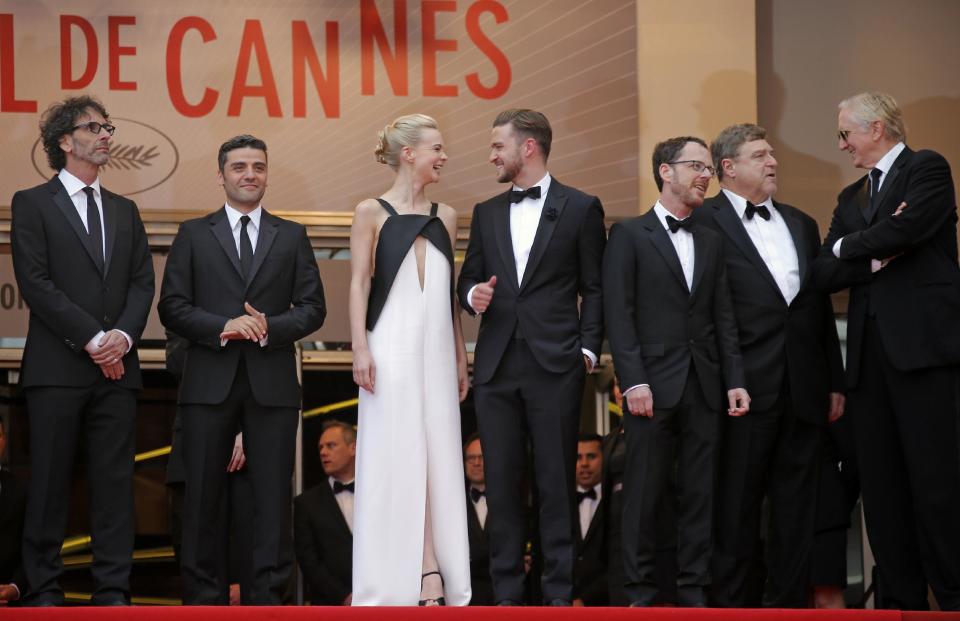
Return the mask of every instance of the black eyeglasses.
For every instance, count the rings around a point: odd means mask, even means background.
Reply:
[[[848,138],[848,137],[853,130],[838,130],[837,135],[838,139],[843,141],[846,142]]]
[[[711,177],[715,176],[716,170],[714,167],[697,160],[684,160],[680,161],[667,162],[671,165],[680,164],[686,164],[698,174],[702,174],[704,170],[707,171]]]
[[[72,128],[73,131],[83,128],[98,136],[102,129],[112,136],[117,128],[111,124],[101,123],[94,121],[90,121],[90,122],[79,124]]]

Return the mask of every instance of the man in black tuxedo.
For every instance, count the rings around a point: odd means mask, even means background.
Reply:
[[[0,606],[19,600],[21,593],[26,588],[21,568],[21,558],[22,536],[26,503],[26,491],[22,483],[0,464]],[[6,446],[6,433],[3,419],[0,417],[0,460],[2,460]]]
[[[171,331],[189,340],[178,399],[182,414],[186,488],[182,564],[186,604],[227,604],[227,581],[218,558],[226,532],[226,465],[230,460],[238,427],[242,433],[248,473],[257,507],[252,518],[256,526],[252,546],[252,586],[241,597],[246,604],[280,604],[292,565],[289,536],[289,496],[301,396],[296,371],[295,342],[321,327],[325,314],[324,296],[316,261],[304,226],[269,214],[260,204],[267,182],[266,143],[247,134],[230,139],[220,147],[218,177],[226,195],[226,205],[208,216],[183,222],[169,252],[158,307],[162,323]]]
[[[697,137],[677,137],[658,144],[653,152],[653,172],[661,193],[659,201],[645,215],[613,225],[603,264],[604,312],[614,364],[628,409],[624,416],[627,446],[622,531],[626,596],[633,606],[649,606],[658,592],[656,576],[657,518],[661,503],[677,503],[678,605],[705,606],[710,577],[715,452],[718,444],[718,425],[725,405],[730,416],[742,416],[749,407],[735,321],[719,235],[704,227],[691,226],[690,213],[700,206],[714,171],[705,143]],[[675,498],[665,495],[674,471],[677,481]]]
[[[606,545],[606,514],[608,502],[602,491],[603,459],[602,438],[596,434],[581,434],[578,441],[576,476],[576,494],[578,509],[577,538],[577,560],[575,566],[574,582],[575,606],[605,606],[609,602],[607,582]]]
[[[528,438],[533,452],[533,474],[540,499],[540,537],[543,555],[542,593],[545,604],[571,605],[575,544],[574,477],[579,410],[585,375],[595,364],[603,336],[600,266],[605,240],[601,201],[552,178],[546,169],[553,133],[546,116],[533,110],[514,109],[500,113],[494,122],[489,160],[496,166],[498,182],[511,184],[511,189],[475,206],[469,243],[458,284],[460,303],[472,315],[483,315],[474,359],[474,391],[479,430],[485,454],[491,570],[495,601],[508,606],[523,601],[525,523],[522,481]]]
[[[294,535],[296,555],[306,584],[309,588],[311,605],[350,606],[352,598],[352,559],[353,539],[352,535],[356,445],[356,431],[350,424],[331,420],[323,425],[318,445],[322,466],[327,479],[294,499]]]
[[[473,433],[467,440],[464,446],[464,471],[467,482],[466,491],[468,534],[470,555],[471,589],[472,594],[470,604],[474,606],[488,606],[494,604],[492,583],[490,573],[489,543],[485,526],[488,517],[483,455],[479,434]]]
[[[764,497],[769,500],[770,520],[765,540],[767,579],[763,605],[800,608],[808,606],[810,557],[814,532],[820,447],[827,424],[843,415],[844,389],[842,357],[829,296],[811,287],[810,275],[821,241],[815,220],[797,209],[772,199],[777,187],[777,163],[763,127],[741,123],[722,130],[710,147],[722,190],[695,212],[694,221],[719,233],[736,317],[747,388],[752,399],[750,413],[742,417],[724,417],[721,427],[720,466],[716,536],[712,568],[712,593],[714,605],[739,608],[760,606],[762,594],[748,582],[761,534],[761,509]]]
[[[882,93],[861,93],[840,103],[838,119],[839,148],[849,153],[855,166],[871,172],[842,190],[814,270],[814,279],[827,291],[849,288],[847,343],[847,377],[849,410],[853,414],[867,531],[879,567],[882,608],[925,609],[928,582],[943,610],[960,610],[960,496],[960,449],[957,428],[960,406],[960,269],[957,256],[956,197],[949,165],[941,155],[930,150],[914,151],[905,145],[904,121],[894,98]]]
[[[50,167],[60,172],[45,184],[17,192],[12,199],[11,247],[17,282],[31,313],[21,372],[29,416],[31,470],[23,547],[23,567],[29,587],[25,605],[61,605],[64,593],[57,581],[62,570],[60,553],[67,517],[71,470],[77,438],[84,437],[91,490],[92,572],[96,586],[91,602],[97,605],[121,605],[129,602],[129,580],[134,538],[133,474],[136,391],[143,385],[135,345],[144,328],[154,293],[154,275],[146,234],[135,203],[100,186],[99,169],[109,162],[110,139],[115,129],[101,103],[86,96],[67,99],[48,108],[41,122],[41,139]]]

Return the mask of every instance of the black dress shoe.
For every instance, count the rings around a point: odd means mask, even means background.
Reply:
[[[504,599],[506,600],[501,600],[496,603],[497,606],[521,606],[522,604],[516,600]]]
[[[556,599],[552,599],[545,603],[546,606],[561,606],[568,607],[572,606],[571,601],[564,599],[558,598]]]

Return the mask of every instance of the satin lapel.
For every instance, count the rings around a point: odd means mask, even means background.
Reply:
[[[550,240],[560,219],[567,200],[563,186],[554,179],[551,183],[542,209],[540,218],[524,274],[523,281],[520,285],[520,290],[529,282],[539,263],[543,257]],[[546,217],[547,213],[552,213],[553,217]]]
[[[768,267],[759,254],[743,223],[727,197],[721,191],[722,205],[715,208],[715,220],[720,228],[733,242],[776,292],[780,295],[780,289]]]
[[[215,237],[219,243],[222,249],[234,267],[238,275],[242,278],[242,272],[236,246],[225,210],[221,208],[222,209],[210,217],[211,232]]]
[[[677,252],[669,238],[669,234],[662,226],[655,212],[651,209],[644,217],[644,225],[650,233],[650,239],[656,249],[661,255],[668,267],[677,279],[685,291],[689,292]]]
[[[101,193],[104,215],[104,225],[106,237],[104,264],[104,278],[108,274],[116,240],[117,230],[117,206],[115,200],[110,196],[103,192]]]
[[[865,224],[869,225],[873,218],[874,214],[870,212],[869,197],[868,183],[869,184],[869,175],[862,178],[860,183],[860,187],[857,191],[854,197],[854,201],[859,213]]]
[[[277,234],[278,224],[270,214],[264,210],[261,215],[260,228],[258,233],[257,246],[254,252],[253,262],[247,282],[247,287],[253,281],[263,263],[273,244]]]
[[[49,188],[54,192],[53,199],[73,229],[94,265],[103,274],[98,264],[92,245],[91,239],[86,230],[74,204],[61,183],[58,178],[54,178],[50,183]]]
[[[507,272],[507,278],[516,290],[519,290],[519,284],[517,280],[516,260],[513,250],[510,223],[510,205],[508,197],[508,193],[504,193],[493,209],[493,217],[497,248],[500,253],[503,264]]]
[[[700,282],[705,271],[706,263],[705,257],[707,250],[707,243],[705,237],[695,225],[691,231],[693,237],[694,249],[694,271],[692,281],[692,289],[691,294],[697,291]]]
[[[913,152],[905,148],[895,161],[893,165],[883,181],[883,184],[879,192],[876,213],[873,214],[875,220],[876,215],[884,211],[884,204],[890,194],[888,191],[893,185],[899,175],[901,170]],[[895,207],[889,210],[891,214],[895,209]]]
[[[325,491],[322,495],[327,506],[323,510],[335,516],[334,520],[344,535],[352,538],[352,534],[347,523],[339,504],[336,500],[336,496],[330,487],[329,480],[325,478],[321,484],[325,486]]]
[[[808,262],[807,253],[802,250],[807,247],[804,239],[802,226],[799,220],[790,212],[774,201],[775,206],[785,222],[793,240],[798,261],[799,277],[799,281],[802,286],[808,273]]]

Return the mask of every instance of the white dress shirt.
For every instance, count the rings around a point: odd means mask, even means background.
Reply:
[[[240,248],[241,216],[246,215],[250,216],[250,221],[247,225],[247,232],[250,239],[252,249],[255,254],[258,239],[258,235],[262,213],[262,205],[250,212],[245,214],[232,207],[227,203],[225,209],[233,236],[239,258],[240,252]]]
[[[64,168],[59,171],[58,177],[75,207],[85,230],[89,233],[89,225],[87,221],[87,196],[83,189],[89,186]],[[98,178],[88,185],[93,189],[94,200],[99,214],[101,231],[102,253],[106,262],[106,244],[107,238],[106,234],[100,183]],[[106,335],[102,329],[86,344],[85,351],[92,352],[99,348],[99,341]],[[132,348],[133,342],[131,337],[121,329],[116,331],[124,336],[127,342],[127,353]]]
[[[590,526],[602,496],[602,487],[601,483],[597,483],[593,488],[596,494],[596,499],[586,498],[580,502],[578,507],[580,528],[581,532],[581,539],[585,539]],[[577,484],[577,492],[586,492],[589,490]]]
[[[350,531],[353,532],[354,498],[354,493],[344,490],[339,493],[335,493],[334,497],[342,513]],[[332,475],[328,479],[329,487],[333,490],[335,479]],[[348,484],[353,481],[344,481],[343,484]]]
[[[757,214],[751,220],[745,217],[747,199],[725,188],[723,190],[742,222],[748,235],[774,279],[787,304],[791,303],[799,291],[800,281],[798,257],[795,243],[784,219],[774,205],[770,197],[758,204],[767,207],[770,213],[770,219],[766,220]]]
[[[906,147],[905,143],[899,141],[895,146],[890,149],[876,164],[873,168],[878,169],[882,171],[878,185],[877,192],[881,190],[889,172],[893,164]],[[843,239],[842,237],[835,242],[832,249],[834,256],[840,258],[840,250]],[[882,266],[881,260],[875,258],[871,260],[871,272],[877,272]],[[868,172],[868,184],[870,178]]]
[[[488,512],[486,494],[484,493],[478,500],[474,501],[471,495],[471,502],[473,502],[481,529],[485,529],[485,523]],[[473,489],[472,485],[470,489]]]

